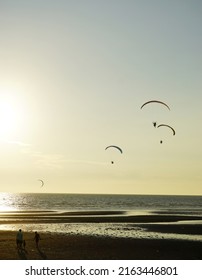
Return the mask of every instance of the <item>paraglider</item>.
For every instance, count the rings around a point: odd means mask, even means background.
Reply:
[[[150,100],[148,101],[143,104],[142,103],[141,109],[146,105],[150,104],[151,103],[156,103],[162,105],[168,109],[169,111],[170,109],[170,108],[166,103],[159,100]],[[153,125],[156,129],[157,125],[157,122],[155,121],[154,120]]]
[[[176,133],[173,127],[170,126],[165,124],[161,124],[157,126],[157,128],[162,127],[167,127],[172,130],[173,135],[173,137]],[[161,144],[164,142],[161,140],[160,143]]]
[[[157,100],[151,100],[146,102],[141,106],[141,110],[145,105],[152,103],[157,103],[161,104],[165,106],[170,110],[170,107],[165,103],[161,101]]]
[[[41,183],[41,187],[45,186],[44,185],[44,181],[40,179],[38,181],[42,182]]]
[[[109,148],[113,148],[117,149],[120,153],[123,153],[122,149],[119,147],[115,145],[112,145],[108,146],[104,149],[107,150]],[[111,164],[114,164],[114,161],[111,161]]]

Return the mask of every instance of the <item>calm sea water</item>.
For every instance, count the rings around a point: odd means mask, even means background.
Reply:
[[[100,210],[105,210],[142,211],[148,211],[163,210],[184,212],[183,211],[195,214],[202,214],[202,196],[188,196],[142,195],[125,195],[81,194],[52,194],[23,193],[19,194],[7,193],[0,193],[0,211],[33,210],[73,211]]]
[[[56,211],[60,212],[83,211],[125,211],[126,215],[136,215],[157,213],[176,214],[180,215],[185,214],[191,216],[202,216],[202,196],[173,196],[151,195],[119,195],[67,194],[35,194],[28,193],[22,194],[0,193],[0,212],[25,211]],[[202,241],[202,236],[190,234],[178,234],[153,232],[146,230],[141,224],[129,223],[81,223],[53,223],[39,224],[29,223],[23,224],[23,219],[21,224],[0,224],[0,230],[17,230],[21,228],[25,231],[55,232],[69,234],[82,234],[134,238],[172,238],[196,240]],[[201,223],[201,221],[190,221],[187,223]]]

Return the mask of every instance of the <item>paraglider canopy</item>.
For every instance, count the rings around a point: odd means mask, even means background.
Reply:
[[[173,133],[174,136],[176,134],[174,128],[168,125],[164,124],[161,124],[157,126],[157,128],[162,127],[167,127],[171,129]]]
[[[118,149],[121,153],[123,153],[122,149],[120,147],[113,145],[109,145],[111,146],[108,146],[104,149],[107,150],[109,148],[114,148]]]
[[[42,182],[41,183],[41,187],[45,186],[44,185],[44,181],[40,179],[38,181]]]
[[[165,106],[170,110],[170,107],[165,103],[161,101],[157,100],[151,100],[146,102],[141,106],[141,110],[145,105],[152,103],[157,103],[161,104]]]

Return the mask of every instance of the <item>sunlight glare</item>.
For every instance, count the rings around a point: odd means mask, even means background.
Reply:
[[[24,117],[23,110],[21,102],[17,99],[17,94],[11,93],[5,93],[0,92],[0,139],[4,141],[14,140],[18,135],[21,131],[23,127]]]

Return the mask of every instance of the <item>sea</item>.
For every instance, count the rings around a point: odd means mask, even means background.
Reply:
[[[140,222],[127,222],[77,223],[60,222],[48,223],[38,222],[34,224],[33,219],[31,223],[18,220],[18,223],[6,222],[8,218],[11,214],[17,218],[19,214],[26,213],[40,213],[40,217],[48,215],[50,218],[51,213],[57,213],[58,216],[66,214],[67,218],[72,213],[77,213],[77,215],[82,217],[83,213],[90,216],[96,215],[99,211],[103,211],[103,216],[122,215],[128,216],[163,215],[185,215],[189,217],[187,221],[165,222],[156,222],[155,225],[161,224],[178,225],[202,225],[202,196],[162,195],[138,195],[92,194],[75,194],[53,193],[0,193],[0,230],[11,230],[16,231],[21,228],[25,231],[35,231],[66,234],[78,234],[99,236],[137,238],[163,238],[195,240],[202,241],[202,236],[196,232],[189,234],[187,231],[178,233],[174,232],[162,232],[151,230]],[[199,217],[198,220],[192,220],[192,217]]]

